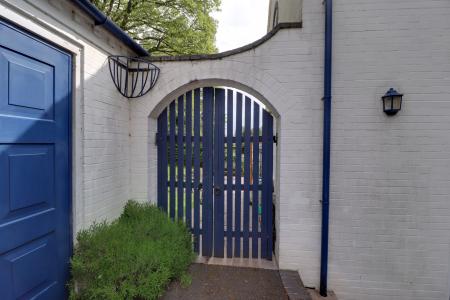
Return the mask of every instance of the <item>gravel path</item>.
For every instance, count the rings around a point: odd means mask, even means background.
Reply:
[[[171,283],[167,292],[162,298],[166,300],[179,299],[186,299],[205,300],[209,299],[238,300],[243,299],[247,300],[256,299],[278,299],[283,300],[288,298],[284,288],[278,271],[274,270],[243,268],[223,266],[200,264],[193,264],[190,268],[189,272],[192,277],[192,284],[186,288],[181,287],[178,282]]]

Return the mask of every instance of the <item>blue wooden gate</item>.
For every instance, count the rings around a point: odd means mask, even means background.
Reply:
[[[246,257],[272,259],[273,237],[272,207],[273,181],[273,117],[262,105],[239,92],[231,89],[205,87],[190,91],[174,100],[159,116],[157,140],[158,150],[158,206],[168,213],[169,218],[183,221],[191,229],[194,239],[194,250],[204,256],[225,257]]]
[[[63,299],[67,296],[65,287],[69,276],[69,259],[71,250],[70,211],[70,108],[71,82],[71,56],[33,36],[0,20],[0,299]]]

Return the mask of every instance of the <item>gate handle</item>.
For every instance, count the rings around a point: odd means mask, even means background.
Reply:
[[[219,186],[215,186],[214,188],[214,192],[215,196],[220,196],[221,192],[221,188]]]

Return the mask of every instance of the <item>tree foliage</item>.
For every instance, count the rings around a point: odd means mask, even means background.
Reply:
[[[221,0],[89,0],[114,21],[121,28],[137,41],[153,55],[174,55],[208,53],[213,53],[217,51],[215,46],[216,22],[210,15],[213,11],[219,10]]]

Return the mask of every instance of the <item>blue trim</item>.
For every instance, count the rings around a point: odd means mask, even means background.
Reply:
[[[72,0],[76,5],[91,17],[93,18],[96,26],[102,26],[114,36],[134,51],[140,56],[148,56],[151,54],[135,41],[102,12],[93,4],[87,0]]]
[[[324,98],[323,139],[323,167],[322,190],[322,224],[321,247],[320,289],[320,295],[326,297],[327,293],[328,254],[329,224],[329,194],[330,162],[331,121],[331,102],[332,98],[331,94],[332,86],[332,0],[325,0],[325,39],[324,62]]]
[[[73,150],[72,148],[74,144],[73,137],[73,115],[72,117],[73,110],[72,106],[74,101],[73,96],[73,90],[72,88],[75,83],[73,80],[73,62],[72,55],[67,51],[69,71],[68,88],[68,128],[68,163],[69,163],[68,167],[69,187],[68,186],[69,194],[69,205],[68,203],[69,211],[69,239],[70,237],[69,246],[69,256],[72,257],[74,252],[74,234],[73,205]]]

